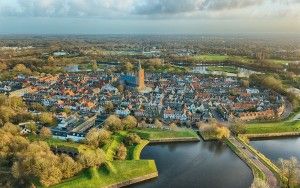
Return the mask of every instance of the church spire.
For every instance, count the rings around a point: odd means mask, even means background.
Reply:
[[[141,70],[142,68],[140,60],[139,59],[138,70]]]

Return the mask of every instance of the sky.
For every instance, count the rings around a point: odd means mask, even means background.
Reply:
[[[300,0],[0,0],[0,34],[193,34],[226,33],[293,33],[300,34]]]

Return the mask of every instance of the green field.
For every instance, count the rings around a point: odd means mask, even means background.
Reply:
[[[294,132],[300,132],[300,121],[285,121],[283,122],[265,123],[257,123],[247,124],[246,129],[246,134],[260,134],[275,133]]]
[[[198,137],[197,133],[192,130],[188,129],[180,129],[177,131],[167,130],[151,128],[147,128],[145,129],[135,129],[134,132],[136,132],[141,138],[149,140],[163,139],[178,138],[198,138]]]
[[[154,160],[139,160],[135,161],[131,160],[126,161],[114,161],[110,162],[111,167],[108,168],[107,165],[104,165],[99,168],[95,167],[82,171],[80,174],[57,185],[51,187],[56,188],[71,188],[69,187],[76,188],[88,188],[105,187],[114,184],[129,180],[135,178],[147,175],[154,173],[157,173],[157,169]]]
[[[208,62],[221,62],[229,60],[234,61],[240,62],[243,63],[250,63],[254,61],[255,59],[250,58],[245,56],[235,56],[223,55],[211,54],[207,54],[205,55],[196,55],[191,57],[191,58],[193,61]],[[276,64],[286,64],[291,62],[292,61],[285,60],[271,59],[267,59],[267,61]]]

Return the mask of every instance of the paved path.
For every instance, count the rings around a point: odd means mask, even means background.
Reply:
[[[288,117],[291,113],[293,110],[292,104],[290,103],[286,97],[284,97],[285,109],[283,113],[281,114],[280,119],[283,119],[288,118]]]
[[[279,187],[279,185],[278,181],[276,177],[270,169],[266,166],[265,166],[263,162],[261,162],[257,155],[252,153],[244,144],[240,142],[235,138],[232,135],[229,139],[232,143],[244,153],[248,158],[262,170],[266,177],[268,183],[271,188],[275,188]],[[246,149],[243,149],[244,148]]]

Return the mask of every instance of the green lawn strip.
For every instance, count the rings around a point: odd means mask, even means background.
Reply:
[[[132,130],[137,133],[141,138],[151,140],[165,139],[180,138],[199,138],[196,132],[190,129],[184,129],[186,128],[175,130],[177,131],[169,130],[160,129],[150,128],[147,128],[143,129],[138,129]]]
[[[275,174],[278,180],[280,180],[280,182],[282,182],[286,181],[286,179],[285,177],[281,175],[280,169],[268,158],[264,155],[258,151],[253,147],[244,141],[241,136],[238,136],[237,139],[245,145],[253,154],[257,155],[262,162]]]
[[[140,177],[152,174],[157,173],[157,169],[154,160],[127,160],[125,161],[114,161],[110,162],[114,167],[117,173],[111,173],[111,169],[106,166],[108,165],[103,165],[99,168],[94,167],[83,171],[78,175],[59,184],[51,187],[56,188],[83,188],[81,187],[88,188],[97,188],[104,187],[131,180],[131,179]]]
[[[132,146],[126,147],[128,148],[127,157],[128,160],[140,160],[140,155],[143,149],[149,142],[148,140],[142,140],[139,144]]]
[[[225,141],[225,142],[230,149],[236,153],[236,155],[240,157],[250,168],[252,171],[252,175],[253,173],[254,178],[258,178],[264,180],[266,180],[266,177],[262,170],[254,163],[242,152],[228,139],[228,140]]]
[[[28,138],[31,141],[44,141],[48,143],[50,147],[54,147],[63,148],[67,149],[78,150],[78,147],[83,144],[78,143],[71,141],[66,141],[59,139],[55,138],[51,138],[43,139],[36,135],[29,135]]]
[[[109,161],[115,160],[114,159],[114,157],[117,150],[120,145],[127,134],[127,132],[125,131],[121,131],[117,133],[112,136],[112,140],[108,144],[103,147],[104,152],[105,150],[106,155],[106,159]]]
[[[246,134],[260,134],[275,133],[294,132],[300,132],[300,121],[291,121],[293,122],[288,121],[284,121],[282,122],[264,123],[251,123],[246,125]]]

